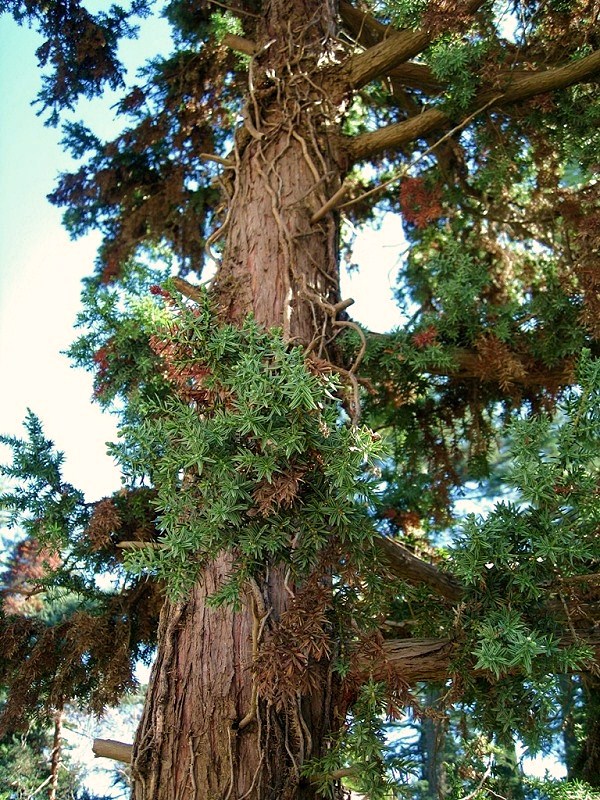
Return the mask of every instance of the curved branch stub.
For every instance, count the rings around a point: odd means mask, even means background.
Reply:
[[[133,745],[115,740],[105,739],[94,739],[92,749],[95,757],[107,758],[129,764],[132,762],[132,757]]]

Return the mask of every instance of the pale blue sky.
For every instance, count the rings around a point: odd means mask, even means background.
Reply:
[[[70,165],[59,145],[60,130],[45,127],[30,105],[40,85],[35,53],[40,38],[26,28],[19,28],[4,14],[0,19],[0,93],[3,109],[0,121],[0,372],[3,388],[0,398],[0,431],[19,434],[27,406],[41,417],[48,435],[68,456],[65,470],[67,479],[94,495],[105,493],[119,484],[114,468],[105,453],[104,441],[114,437],[114,422],[89,402],[92,377],[70,367],[68,360],[58,354],[74,339],[72,326],[78,309],[81,278],[91,271],[98,238],[93,236],[72,243],[61,225],[61,212],[48,203],[46,196],[52,189],[58,172]]]

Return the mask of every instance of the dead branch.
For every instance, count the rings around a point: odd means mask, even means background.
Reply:
[[[107,758],[128,764],[132,762],[132,757],[133,745],[114,740],[106,739],[94,739],[92,749],[95,757],[100,757]]]

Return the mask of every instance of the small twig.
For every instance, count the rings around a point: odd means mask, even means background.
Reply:
[[[228,169],[235,169],[235,162],[230,159],[223,158],[217,155],[208,153],[200,153],[199,155],[202,159],[215,162],[223,166]]]
[[[338,204],[350,189],[349,183],[344,182],[334,194],[311,218],[310,222],[314,225],[319,221],[330,211],[337,207]]]
[[[230,11],[233,15],[238,16],[242,15],[258,19],[261,18],[261,15],[246,11],[239,8],[227,5],[226,3],[220,2],[220,0],[208,0],[212,4],[221,7],[228,11]]]
[[[473,800],[481,789],[488,777],[490,776],[492,768],[492,760],[490,757],[490,761],[480,781],[477,786],[473,791],[466,795],[460,798],[459,800]]]
[[[158,542],[131,540],[133,541],[125,541],[116,543],[116,547],[122,549],[140,549],[144,548],[159,549],[165,546]]]
[[[355,373],[363,358],[367,347],[367,342],[363,330],[353,321],[335,320],[332,325],[339,327],[347,327],[353,329],[358,333],[361,340],[361,347],[349,371]]]
[[[473,119],[497,101],[502,95],[500,94],[495,96],[454,127],[441,137],[412,161],[400,170],[388,180],[355,198],[339,206],[340,209],[348,207],[371,196],[377,192],[385,188],[406,176],[409,170],[413,168],[420,161],[435,150],[438,146],[467,125]]]
[[[496,102],[503,94],[496,95],[441,137],[412,161],[404,166],[389,179],[356,197],[344,203],[338,204],[341,199],[350,189],[350,183],[345,181],[340,188],[311,219],[312,225],[320,220],[326,213],[335,208],[344,209],[371,196],[384,189],[406,176],[409,170],[425,157],[435,150],[438,146],[464,127],[474,118]]]
[[[351,417],[353,425],[357,425],[360,417],[360,391],[358,379],[354,373],[339,366],[334,365],[335,370],[349,379],[352,385],[353,393],[353,397],[351,403]]]
[[[52,779],[52,775],[51,775],[46,779],[45,779],[41,785],[28,796],[28,800],[30,800],[41,791],[50,783]]]
[[[562,593],[558,593],[565,612],[567,623],[572,635],[575,642],[580,641],[580,637],[576,633],[567,604],[564,597]]]

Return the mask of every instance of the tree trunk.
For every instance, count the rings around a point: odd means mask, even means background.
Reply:
[[[322,752],[327,736],[342,723],[345,709],[338,707],[332,670],[327,659],[313,665],[311,686],[285,702],[275,703],[255,679],[253,668],[259,647],[272,639],[297,587],[286,587],[284,569],[276,564],[264,565],[264,578],[248,586],[239,612],[227,607],[213,610],[206,600],[222,584],[231,567],[231,556],[224,553],[207,569],[187,600],[181,604],[165,603],[161,617],[157,658],[133,752],[134,800],[242,800],[306,800],[317,796],[313,785],[301,775],[301,765]],[[320,0],[273,0],[263,22],[263,34],[250,73],[252,91],[245,112],[246,127],[236,136],[236,172],[227,225],[223,260],[214,283],[215,298],[225,320],[241,321],[250,311],[263,326],[280,326],[289,340],[311,346],[322,357],[329,357],[328,344],[336,332],[334,304],[339,300],[337,220],[331,213],[314,226],[309,220],[341,183],[341,167],[336,152],[338,108],[333,108],[320,84],[316,59],[333,33],[334,9]]]
[[[446,771],[446,765],[444,760],[447,723],[445,719],[438,718],[432,715],[424,717],[421,722],[420,747],[422,762],[422,779],[427,782],[427,800],[444,800],[448,794],[448,789]],[[432,708],[438,703],[440,696],[440,690],[435,687],[430,687],[425,690],[425,702],[428,708]]]
[[[579,689],[579,678],[569,675],[559,675],[558,680],[562,738],[563,746],[563,760],[566,766],[568,779],[574,779],[573,770],[579,747],[577,736],[575,715],[576,709],[576,699]]]
[[[56,800],[58,787],[59,775],[59,769],[61,764],[62,744],[62,733],[63,717],[64,713],[62,707],[55,712],[54,719],[54,727],[53,744],[50,761],[50,781],[48,795],[49,800]]]
[[[585,730],[586,736],[580,747],[581,748],[574,761],[572,773],[574,778],[585,781],[595,788],[600,788],[600,680],[596,675],[585,672],[582,676],[582,684],[585,700]]]

